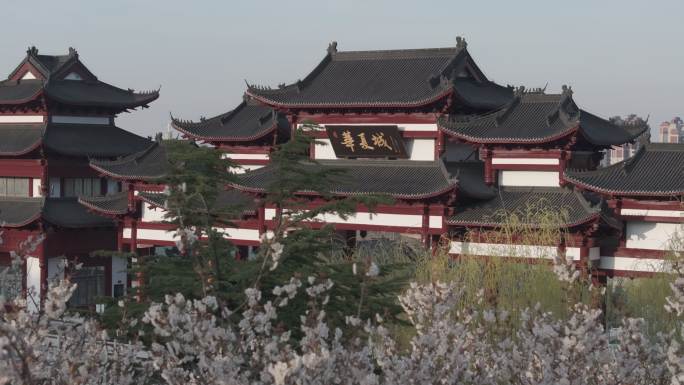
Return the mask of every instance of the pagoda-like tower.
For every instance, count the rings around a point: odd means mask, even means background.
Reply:
[[[29,238],[45,238],[26,260],[23,288],[30,294],[30,304],[39,308],[49,278],[63,274],[60,268],[62,257],[79,260],[85,267],[71,275],[79,286],[72,300],[73,305],[86,305],[98,296],[124,294],[127,285],[125,260],[88,257],[91,252],[101,249],[116,249],[116,227],[111,220],[90,213],[76,201],[79,196],[97,197],[120,192],[120,184],[116,181],[102,177],[89,167],[89,158],[112,159],[145,149],[150,145],[150,141],[115,126],[114,121],[117,114],[141,107],[146,107],[159,96],[158,91],[137,93],[130,89],[121,89],[101,81],[82,63],[76,50],[70,48],[67,55],[41,55],[35,47],[31,47],[24,58],[6,80],[0,82],[0,225],[3,241],[0,245],[0,264],[8,265],[10,251],[16,250]]]

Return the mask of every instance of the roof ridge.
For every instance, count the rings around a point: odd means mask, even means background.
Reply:
[[[331,55],[333,60],[371,60],[394,59],[400,59],[423,58],[432,56],[437,57],[443,57],[454,56],[463,51],[464,49],[456,47],[434,47],[432,48],[421,48],[399,49],[360,50],[340,51],[333,52]]]

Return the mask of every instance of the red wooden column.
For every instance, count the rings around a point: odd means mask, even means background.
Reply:
[[[492,165],[492,151],[485,147],[481,147],[480,152],[480,158],[484,161],[485,165],[484,174],[484,180],[486,184],[492,185],[494,182],[494,171]]]
[[[40,162],[42,170],[41,171],[41,196],[45,197],[49,197],[49,180],[48,173],[47,160],[43,159]]]

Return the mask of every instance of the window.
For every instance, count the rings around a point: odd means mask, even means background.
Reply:
[[[6,177],[0,177],[0,196],[29,197],[29,185],[30,179],[28,178]]]
[[[102,196],[102,184],[100,178],[64,178],[64,184],[63,189],[64,193],[64,197],[93,196]]]
[[[71,276],[71,282],[77,284],[77,287],[69,301],[69,306],[83,306],[95,303],[95,298],[104,296],[105,282],[104,266],[93,266],[91,267],[84,267],[74,272]]]

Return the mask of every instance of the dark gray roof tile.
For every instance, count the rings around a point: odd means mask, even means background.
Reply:
[[[47,198],[45,202],[42,215],[47,222],[60,227],[71,228],[113,227],[115,223],[111,219],[89,212],[87,208],[80,204],[76,198]]]
[[[451,180],[442,162],[390,160],[333,160],[331,161],[320,161],[316,164],[305,164],[304,171],[309,167],[313,170],[321,168],[340,172],[329,189],[330,193],[343,196],[383,194],[402,199],[421,199],[441,195],[455,188],[456,182]],[[274,180],[274,168],[270,166],[261,168],[238,175],[238,181],[233,184],[235,188],[243,191],[264,192]],[[302,194],[315,193],[314,191],[301,191]]]
[[[114,194],[97,197],[87,197],[83,196],[78,198],[78,202],[90,210],[107,215],[124,215],[128,213],[128,191],[124,191]]]
[[[3,81],[0,81],[0,104],[22,104],[35,99],[43,92],[43,81],[39,80],[22,80],[18,81],[7,80]]]
[[[250,86],[247,94],[269,105],[288,107],[415,107],[430,104],[454,92],[454,88],[459,86],[457,80],[464,78],[471,78],[483,83],[483,87],[475,87],[471,84],[465,84],[463,89],[455,91],[466,101],[473,100],[490,106],[490,98],[497,99],[503,91],[499,87],[489,82],[470,56],[464,44],[451,48],[337,52],[336,48],[331,50],[321,62],[304,80],[276,89],[269,89]]]
[[[447,219],[447,224],[455,226],[462,226],[497,227],[506,223],[513,216],[524,223],[530,220],[538,220],[536,214],[553,213],[560,213],[565,216],[564,223],[558,224],[567,227],[571,227],[579,225],[600,217],[600,207],[591,205],[580,193],[567,188],[539,187],[506,187],[498,190],[494,198],[482,202],[478,202],[464,207],[457,207],[456,213]]]
[[[610,166],[592,171],[566,170],[564,178],[571,183],[590,190],[606,194],[632,196],[660,196],[681,197],[684,193],[684,144],[673,144],[652,143],[643,145],[633,157]]]
[[[578,108],[572,98],[572,92],[568,89],[562,94],[546,94],[542,92],[531,92],[517,93],[513,100],[498,110],[482,115],[444,115],[438,121],[440,128],[448,134],[466,141],[477,143],[519,143],[528,144],[552,142],[571,135],[578,130],[587,141],[595,145],[604,147],[626,143],[635,139],[644,132],[647,126],[633,127],[625,127],[616,125]]]
[[[116,160],[103,160],[93,159],[91,162],[91,167],[102,174],[121,180],[134,180],[152,182],[162,180],[168,173],[170,168],[165,147],[156,142],[152,142],[143,150]]]
[[[12,197],[0,197],[0,227],[21,227],[26,226],[39,219],[56,226],[70,228],[112,227],[115,224],[109,219],[91,213],[74,198],[34,198]]]
[[[188,136],[196,139],[208,141],[251,141],[261,138],[278,129],[279,125],[288,126],[287,120],[270,107],[247,102],[243,102],[233,110],[215,117],[197,122],[190,122],[172,118],[173,127]]]
[[[45,128],[45,124],[0,124],[0,156],[17,156],[29,153],[41,145]]]
[[[68,124],[59,124],[51,123],[47,127],[43,141],[45,147],[50,150],[63,155],[89,157],[114,157],[126,155],[141,151],[149,147],[152,142],[148,139],[139,136],[112,125]]]
[[[42,198],[0,197],[0,228],[5,227],[23,227],[39,219],[41,216],[44,199]]]

